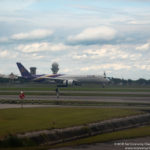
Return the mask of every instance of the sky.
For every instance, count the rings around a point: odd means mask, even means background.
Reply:
[[[135,80],[141,78],[150,79],[150,0],[73,0],[0,0],[0,73],[7,74],[14,73],[20,75],[15,62],[20,62],[28,69],[32,66],[37,67],[37,73],[51,74],[51,66],[53,62],[57,62],[59,65],[59,73],[72,74],[86,74],[93,75],[91,74],[101,75],[106,72],[107,76],[112,77],[128,79],[133,79]]]

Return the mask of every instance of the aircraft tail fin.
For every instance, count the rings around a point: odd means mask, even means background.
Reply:
[[[16,63],[18,68],[20,72],[22,77],[25,78],[32,78],[32,76],[24,66],[19,62]]]

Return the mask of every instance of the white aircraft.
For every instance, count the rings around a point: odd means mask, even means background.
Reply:
[[[95,83],[102,84],[103,86],[110,81],[109,80],[108,77],[107,79],[105,72],[103,76],[97,75],[72,75],[60,74],[56,74],[44,75],[46,74],[40,75],[32,75],[21,63],[17,62],[18,69],[19,69],[22,76],[24,78],[35,81],[39,81],[40,82],[44,80],[47,80],[52,83],[56,83],[59,86],[64,86],[81,85],[83,83]]]
[[[57,84],[61,86],[61,85],[64,86],[81,85],[83,83],[93,83],[102,84],[104,87],[110,80],[106,77],[105,73],[104,76],[98,75],[74,75],[58,74],[54,74],[52,75],[46,75],[35,78],[34,81],[38,81],[39,79],[39,81],[43,79],[46,79],[52,82],[53,81],[57,83]]]

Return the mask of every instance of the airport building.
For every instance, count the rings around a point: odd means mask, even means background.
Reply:
[[[31,75],[36,75],[36,69],[38,68],[34,67],[30,67],[30,71]]]

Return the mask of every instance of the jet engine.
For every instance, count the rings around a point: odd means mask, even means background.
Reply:
[[[63,85],[70,86],[68,85],[73,86],[74,84],[74,80],[64,80],[63,83]]]

